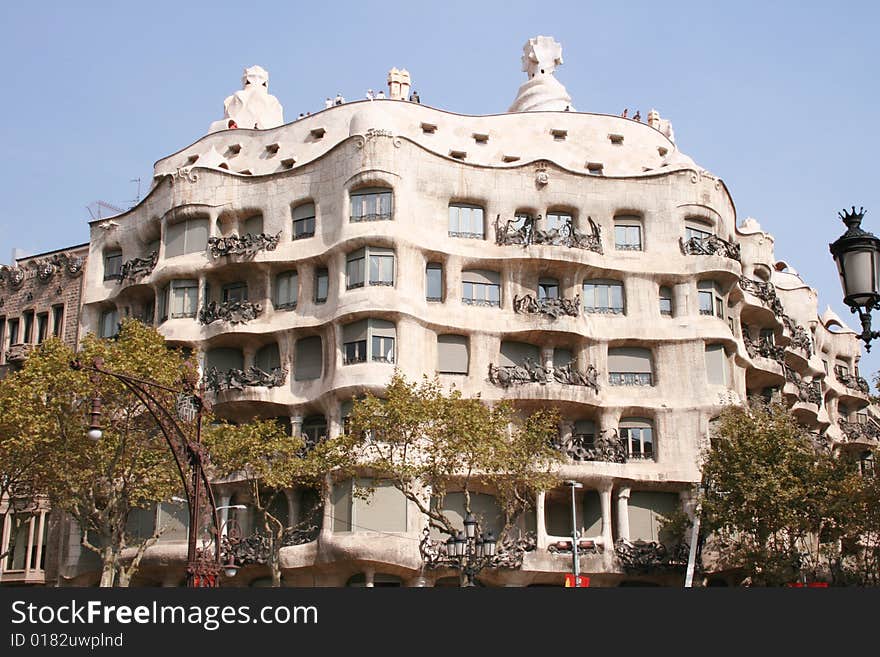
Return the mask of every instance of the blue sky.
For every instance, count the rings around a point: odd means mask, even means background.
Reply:
[[[868,2],[518,2],[259,2],[155,2],[147,3],[99,2],[5,2],[0,9],[0,23],[6,27],[0,57],[5,64],[0,101],[0,262],[9,262],[12,247],[38,252],[87,241],[88,204],[99,199],[125,208],[136,198],[138,177],[142,196],[148,188],[154,161],[195,141],[222,112],[222,100],[239,87],[242,68],[258,63],[270,72],[270,91],[284,104],[286,120],[322,108],[324,98],[340,92],[347,98],[361,98],[367,88],[381,89],[390,66],[407,67],[423,103],[470,115],[505,111],[524,77],[519,59],[525,39],[542,33],[561,41],[565,63],[557,72],[580,111],[611,113],[656,108],[674,124],[678,147],[727,183],[741,220],[752,215],[776,238],[776,257],[789,261],[819,293],[820,311],[828,303],[850,323],[827,246],[844,230],[836,212],[854,203],[869,209],[864,225],[880,234],[880,192],[873,179],[880,148],[877,124],[880,3]],[[880,369],[880,346],[862,361],[865,375]]]

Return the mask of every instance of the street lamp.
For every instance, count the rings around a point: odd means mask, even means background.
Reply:
[[[575,490],[583,488],[583,484],[573,480],[568,480],[564,483],[571,487],[572,534],[572,545],[573,571],[575,587],[579,586],[579,569],[578,544],[579,534],[577,530],[576,505]]]
[[[845,302],[853,313],[858,312],[862,327],[861,339],[865,342],[867,352],[871,349],[870,341],[880,336],[880,332],[871,330],[871,310],[880,309],[880,239],[859,227],[866,210],[862,207],[857,211],[853,205],[851,211],[844,210],[837,214],[847,227],[847,231],[833,243],[829,247],[839,272]]]
[[[103,368],[103,358],[96,357],[90,365],[84,365],[78,359],[70,363],[71,369],[91,371],[92,380],[97,383],[100,376],[107,376],[119,381],[138,398],[155,420],[175,460],[189,507],[189,519],[187,569],[187,587],[213,587],[218,585],[218,575],[221,568],[220,551],[220,528],[215,501],[204,467],[208,455],[201,441],[201,425],[204,402],[195,389],[195,381],[185,380],[185,390],[176,389],[151,381],[137,378]],[[216,536],[211,556],[208,550],[197,546],[205,501],[209,509]],[[195,422],[195,437],[191,438],[178,422],[174,413],[163,405],[154,394],[155,389],[177,394],[176,414],[177,418]],[[103,435],[100,419],[102,412],[100,395],[96,394],[91,403],[87,436],[93,440],[100,440]]]

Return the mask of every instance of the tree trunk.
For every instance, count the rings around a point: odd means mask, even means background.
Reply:
[[[117,555],[113,552],[112,548],[107,547],[102,550],[102,571],[100,583],[99,587],[113,587],[115,579],[117,562]]]

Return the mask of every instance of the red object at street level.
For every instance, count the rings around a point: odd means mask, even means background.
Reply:
[[[577,576],[576,578],[574,574],[566,574],[564,587],[578,587],[585,588],[589,587],[590,582],[590,578],[586,576]]]
[[[805,584],[801,582],[792,582],[794,583],[789,583],[785,586],[792,588],[802,588],[806,587],[811,588],[828,588],[829,584],[826,582],[812,582]]]

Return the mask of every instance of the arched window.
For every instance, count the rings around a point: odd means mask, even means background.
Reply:
[[[293,224],[292,238],[295,240],[311,237],[315,234],[316,220],[315,203],[309,202],[300,205],[293,208],[292,212]]]
[[[273,342],[262,347],[256,353],[254,363],[255,367],[269,374],[273,370],[281,367],[280,353],[278,344]]]
[[[298,297],[298,274],[296,270],[292,270],[279,273],[276,277],[275,286],[274,307],[277,309],[292,309],[296,308]]]
[[[461,203],[451,203],[449,207],[448,236],[453,237],[479,239],[484,239],[485,232],[484,219],[484,210],[481,206]]]
[[[351,209],[350,218],[351,222],[375,221],[392,219],[392,189],[380,187],[370,187],[354,191],[350,193]]]
[[[467,374],[469,365],[469,341],[467,336],[461,335],[446,334],[437,336],[437,350],[438,354],[437,371],[443,374]]]
[[[673,296],[672,289],[667,286],[660,286],[659,291],[659,309],[661,315],[671,317],[673,313]]]
[[[639,251],[643,250],[642,230],[642,220],[640,216],[634,215],[619,215],[614,218],[615,244],[615,250]]]
[[[175,223],[166,225],[165,236],[165,250],[164,254],[166,258],[197,252],[203,252],[207,249],[208,233],[208,218],[192,218]]]
[[[426,300],[430,302],[442,302],[443,298],[443,268],[441,263],[431,262],[426,265]]]
[[[395,362],[396,325],[390,321],[378,319],[366,319],[343,326],[343,363],[347,365],[369,361],[391,363]]]
[[[634,417],[621,418],[618,427],[619,435],[622,444],[626,450],[628,458],[635,459],[655,459],[656,449],[653,424],[650,419]]]

